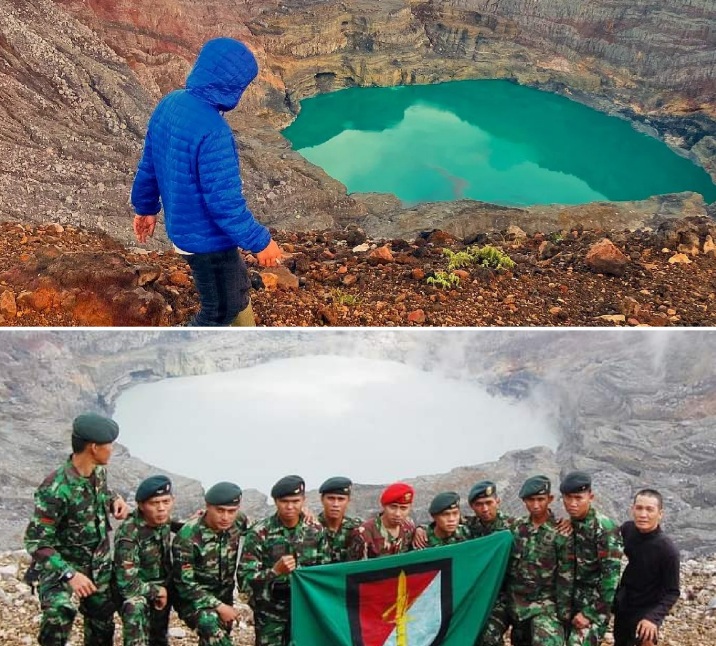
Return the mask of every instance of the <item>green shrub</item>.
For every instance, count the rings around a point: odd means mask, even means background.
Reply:
[[[443,255],[448,258],[448,269],[451,270],[467,267],[474,262],[474,258],[467,251],[455,252],[445,248],[442,251]]]
[[[354,306],[360,303],[360,299],[356,296],[352,294],[344,292],[339,288],[333,290],[332,296],[335,303],[342,305]]]
[[[449,288],[458,286],[460,282],[459,276],[447,272],[439,271],[433,276],[431,276],[426,279],[427,284],[442,288]]]
[[[468,252],[477,264],[486,267],[496,269],[512,269],[515,265],[514,261],[504,252],[489,245],[480,248],[474,247],[468,248]]]

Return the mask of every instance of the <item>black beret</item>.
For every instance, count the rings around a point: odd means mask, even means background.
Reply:
[[[211,487],[205,494],[205,502],[208,504],[222,506],[237,506],[241,503],[242,491],[238,485],[230,482],[219,482]]]
[[[350,495],[351,493],[352,481],[346,477],[336,476],[328,479],[319,486],[319,494],[325,494],[329,493],[345,495]]]
[[[86,413],[77,416],[73,422],[72,431],[72,435],[88,442],[100,444],[106,444],[114,442],[118,436],[119,432],[119,425],[113,420],[95,413]]]
[[[475,484],[470,490],[468,496],[468,502],[471,504],[475,499],[485,497],[495,496],[498,491],[494,482],[487,480],[482,480]]]
[[[459,508],[460,497],[458,493],[454,492],[442,492],[435,496],[429,507],[429,514],[434,515],[439,514],[447,510],[454,508]]]
[[[169,495],[172,493],[172,484],[169,478],[163,475],[156,475],[148,478],[141,482],[136,491],[134,499],[138,502],[144,502],[153,497]]]
[[[282,478],[274,484],[271,490],[271,497],[275,499],[282,498],[282,497],[303,494],[305,491],[305,482],[300,476],[294,475],[290,475]]]
[[[585,472],[581,471],[575,471],[566,475],[562,480],[560,486],[560,492],[563,494],[579,493],[591,490],[592,482],[591,476]]]
[[[518,494],[521,499],[539,495],[549,495],[551,492],[551,482],[549,478],[543,475],[537,475],[527,479],[523,484]]]

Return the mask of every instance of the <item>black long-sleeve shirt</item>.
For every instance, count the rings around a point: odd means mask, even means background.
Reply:
[[[621,525],[625,554],[628,558],[628,564],[622,576],[616,611],[649,620],[659,626],[680,595],[679,582],[679,571],[680,561],[679,552],[669,537],[664,534],[660,527],[649,533],[640,533],[632,520]]]

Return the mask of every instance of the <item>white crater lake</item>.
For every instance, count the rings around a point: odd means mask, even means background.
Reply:
[[[453,468],[496,460],[508,450],[524,449],[540,445],[555,449],[559,439],[533,401],[512,401],[491,396],[475,381],[454,378],[391,361],[329,356],[312,356],[277,360],[241,370],[201,376],[174,378],[133,387],[118,398],[114,417],[121,427],[120,441],[135,456],[152,465],[199,480],[206,488],[223,479],[267,493],[278,478],[293,473],[303,476],[309,489],[316,489],[324,479],[334,475],[345,475],[362,484],[379,484],[419,475],[443,473]]]

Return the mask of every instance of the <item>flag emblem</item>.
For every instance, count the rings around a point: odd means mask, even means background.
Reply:
[[[489,536],[454,544],[365,560],[300,568],[291,574],[291,637],[295,646],[465,646],[476,642],[487,621],[499,591],[510,557],[513,541],[511,531],[497,531]]]
[[[452,559],[439,559],[415,564],[347,575],[346,601],[349,611],[352,646],[436,646],[442,643],[452,615]]]

